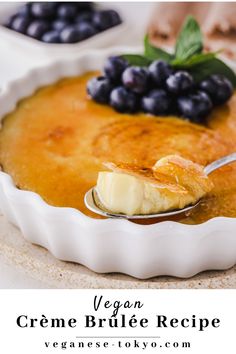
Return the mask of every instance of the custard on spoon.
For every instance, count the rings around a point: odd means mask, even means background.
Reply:
[[[213,185],[205,172],[203,167],[184,158],[176,155],[170,155],[159,159],[152,168],[147,168],[130,164],[119,163],[121,164],[107,163],[104,165],[112,171],[99,172],[96,189],[98,200],[97,202],[101,208],[115,214],[124,214],[129,216],[138,215],[145,215],[156,214],[172,210],[181,209],[194,204],[204,196],[212,189]]]

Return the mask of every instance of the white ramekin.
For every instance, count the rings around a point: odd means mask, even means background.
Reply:
[[[128,29],[129,28],[124,15],[121,9],[119,9],[123,22],[119,25],[99,33],[92,37],[77,43],[65,44],[49,44],[36,40],[25,35],[14,31],[3,26],[2,26],[10,16],[14,14],[20,6],[22,6],[25,2],[16,3],[6,3],[1,5],[0,12],[0,38],[4,40],[12,47],[15,47],[27,54],[38,57],[46,57],[61,58],[74,56],[84,50],[100,48],[104,48],[120,39],[120,37],[124,36]],[[109,8],[109,4],[103,3],[99,3],[99,8],[104,9]],[[110,4],[111,8],[112,4]]]
[[[89,218],[76,209],[55,207],[49,205],[38,195],[29,191],[20,190],[15,186],[11,177],[4,172],[0,172],[0,210],[7,218],[11,222],[20,228],[25,238],[31,242],[45,247],[56,257],[62,260],[80,263],[97,272],[119,272],[143,279],[160,275],[170,275],[178,277],[189,277],[201,271],[212,269],[226,269],[236,264],[236,218],[217,217],[199,225],[186,225],[171,221],[166,221],[151,225],[138,225],[125,220],[117,219],[100,220]],[[19,100],[32,94],[40,87],[55,82],[61,78],[81,74],[87,71],[101,68],[105,58],[110,55],[130,51],[128,48],[112,48],[108,50],[89,51],[72,60],[59,60],[49,65],[31,70],[27,75],[9,84],[0,94],[0,117],[13,110]]]

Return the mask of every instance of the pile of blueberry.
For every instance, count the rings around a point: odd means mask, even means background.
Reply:
[[[212,111],[213,107],[223,104],[233,95],[233,87],[230,81],[225,77],[221,75],[212,75],[196,85],[190,73],[182,70],[176,71],[166,62],[159,60],[152,62],[149,67],[130,66],[124,58],[118,56],[114,56],[107,59],[104,66],[103,76],[92,78],[87,85],[87,92],[92,99],[99,103],[108,104],[117,111],[123,113],[132,113],[142,111],[155,115],[169,115],[174,114],[188,119],[196,123],[202,123],[208,114]]]
[[[75,43],[86,39],[98,33],[120,24],[121,23],[121,19],[118,13],[113,10],[96,10],[92,2],[33,2],[24,4],[18,11],[18,12],[9,18],[5,26],[13,30],[38,40],[48,43]]]

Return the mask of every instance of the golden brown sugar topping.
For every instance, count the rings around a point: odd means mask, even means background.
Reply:
[[[203,194],[209,192],[212,188],[212,184],[210,180],[204,172],[204,168],[200,165],[176,155],[169,155],[162,158],[156,162],[154,166],[150,167],[138,166],[134,164],[120,163],[103,163],[107,168],[115,172],[131,175],[146,182],[151,184],[155,187],[163,189],[167,189],[172,192],[181,194],[185,194],[191,192],[193,195],[195,191],[200,190]]]
[[[163,118],[153,117],[143,114],[131,115],[117,113],[110,107],[97,104],[88,98],[86,92],[86,81],[97,73],[92,72],[80,77],[65,79],[56,84],[40,89],[31,97],[22,100],[14,111],[5,117],[0,135],[0,163],[5,171],[11,175],[17,186],[23,189],[30,190],[40,194],[45,201],[53,205],[58,206],[75,207],[90,216],[97,217],[87,210],[84,204],[84,195],[86,191],[96,184],[98,172],[104,170],[103,162],[110,161],[116,164],[121,162],[151,169],[157,160],[168,155],[179,155],[198,164],[204,166],[213,161],[236,150],[236,94],[227,105],[217,108],[209,118],[206,127],[197,125],[173,117]],[[199,223],[219,215],[223,216],[236,217],[236,166],[233,164],[213,173],[211,177],[214,187],[200,205],[190,215],[180,221],[188,223]]]

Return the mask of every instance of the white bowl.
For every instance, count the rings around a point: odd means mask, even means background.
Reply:
[[[98,220],[88,217],[76,209],[55,207],[49,205],[38,195],[29,191],[20,190],[15,186],[11,177],[4,172],[0,172],[0,209],[10,222],[19,227],[26,239],[33,243],[38,244],[46,248],[56,257],[62,260],[80,263],[97,272],[119,272],[143,279],[160,275],[170,275],[180,277],[189,277],[201,271],[212,269],[226,269],[236,264],[236,218],[217,217],[198,225],[187,225],[171,221],[166,221],[151,225],[138,225],[125,220],[117,219]],[[72,60],[61,60],[47,66],[32,70],[25,76],[9,84],[0,95],[0,117],[13,110],[19,100],[32,94],[40,87],[55,82],[64,77],[78,75],[87,71],[101,68],[106,57],[112,54],[128,52],[128,48],[112,48],[108,50],[90,51]]]
[[[10,16],[14,14],[17,10],[24,2],[19,3],[7,4],[0,4],[0,38],[4,40],[12,47],[17,47],[25,53],[29,52],[29,55],[39,57],[48,57],[59,58],[70,57],[81,52],[83,50],[102,48],[114,43],[127,33],[128,28],[129,28],[121,9],[118,10],[123,20],[123,22],[119,25],[99,33],[92,37],[77,43],[67,44],[48,44],[29,37],[25,35],[4,27],[3,25]],[[98,7],[102,9],[109,8],[113,8],[112,4],[100,3]]]

